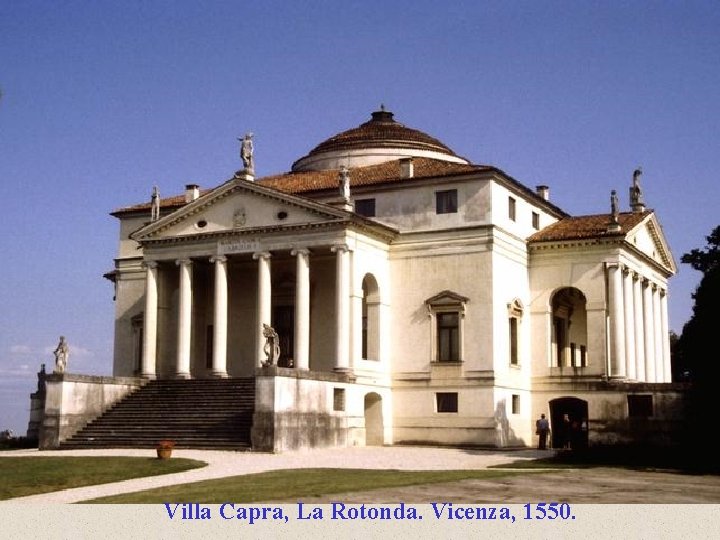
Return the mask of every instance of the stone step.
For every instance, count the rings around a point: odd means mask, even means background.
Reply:
[[[178,447],[209,448],[234,448],[249,449],[255,394],[255,379],[213,379],[209,380],[198,380],[152,381],[127,396],[68,440],[60,444],[62,448],[99,448],[103,447],[154,448],[160,439],[173,439]]]

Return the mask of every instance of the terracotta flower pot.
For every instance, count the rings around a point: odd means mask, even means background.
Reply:
[[[171,457],[172,453],[172,448],[156,448],[157,456],[160,459],[168,459]]]

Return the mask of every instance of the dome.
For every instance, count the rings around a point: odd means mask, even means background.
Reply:
[[[299,171],[337,169],[343,166],[354,167],[372,165],[406,157],[426,157],[459,163],[468,163],[468,161],[456,155],[452,150],[439,140],[421,131],[409,128],[394,120],[392,112],[386,111],[382,105],[380,110],[372,113],[370,120],[355,128],[339,133],[319,144],[305,156],[297,160],[292,167],[293,172]]]

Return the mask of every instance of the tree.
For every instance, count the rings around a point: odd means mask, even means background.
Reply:
[[[720,297],[720,225],[707,238],[707,244],[703,250],[694,249],[681,257],[682,262],[703,273],[700,283],[692,296],[694,300],[693,313],[690,319],[684,326],[675,351],[684,369],[688,370],[692,384],[688,397],[686,413],[688,432],[686,436],[686,443],[699,463],[713,463],[717,461],[707,438],[708,429],[712,430],[717,421],[718,403],[717,396],[717,386],[720,381],[720,361],[718,361],[718,331],[717,314]]]
[[[707,376],[717,375],[720,370],[716,356],[718,326],[716,322],[718,303],[720,299],[720,226],[717,226],[707,238],[707,244],[704,250],[694,249],[682,256],[681,262],[690,265],[694,269],[703,273],[700,283],[692,296],[695,301],[691,318],[685,325],[678,342],[677,350],[685,369],[689,370],[691,379],[697,382],[705,380]]]

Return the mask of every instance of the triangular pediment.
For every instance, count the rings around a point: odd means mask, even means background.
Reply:
[[[217,233],[243,232],[334,223],[347,220],[352,214],[328,205],[285,193],[242,179],[233,179],[157,221],[146,225],[131,235],[138,242],[152,240],[187,237]]]
[[[452,291],[448,290],[445,290],[425,300],[425,304],[431,307],[436,308],[440,307],[461,306],[468,302],[468,298]]]
[[[675,273],[677,269],[676,265],[661,227],[654,213],[651,213],[637,225],[627,232],[625,240],[636,249],[671,273]]]

